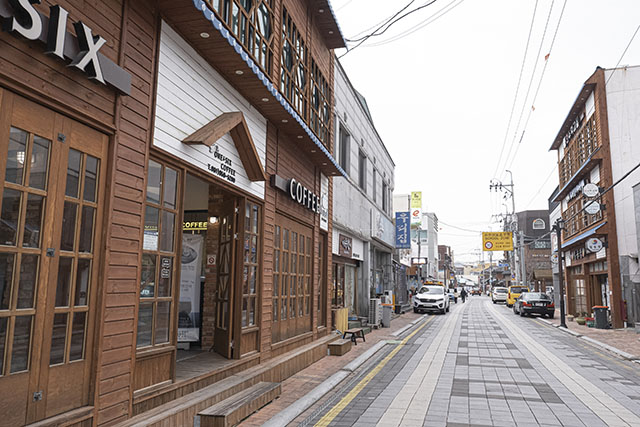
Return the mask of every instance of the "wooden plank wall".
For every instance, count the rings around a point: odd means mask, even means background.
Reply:
[[[135,361],[135,336],[139,286],[141,246],[143,223],[143,202],[147,161],[153,119],[152,114],[155,62],[158,27],[157,13],[150,1],[125,0],[122,49],[117,62],[132,75],[132,91],[130,96],[119,98],[116,108],[116,143],[111,162],[110,208],[107,223],[107,236],[102,326],[99,339],[101,351],[98,360],[95,405],[98,409],[97,421],[99,425],[121,421],[127,418],[131,410],[133,368]]]

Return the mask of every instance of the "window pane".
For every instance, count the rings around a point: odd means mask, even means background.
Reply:
[[[56,307],[64,307],[69,306],[69,296],[71,287],[72,269],[73,259],[68,257],[60,257],[59,263],[58,278],[56,294]]]
[[[22,193],[20,191],[4,188],[3,194],[2,207],[0,214],[0,244],[2,245],[15,246],[17,241],[17,233],[16,233],[18,225]]]
[[[155,344],[165,343],[169,341],[169,334],[170,312],[170,301],[160,301],[157,303],[156,316],[156,323],[155,340]]]
[[[275,229],[275,246],[276,248],[280,248],[280,234],[281,230],[280,226],[276,226]]]
[[[67,251],[73,251],[75,246],[75,236],[77,212],[77,204],[72,202],[65,201],[63,214],[63,218],[61,236],[60,250]]]
[[[88,206],[83,206],[82,211],[81,224],[79,240],[79,252],[88,253],[92,253],[92,243],[93,237],[95,212],[95,208]]]
[[[60,364],[64,362],[64,358],[67,327],[67,313],[59,313],[54,315],[51,346],[50,361],[50,365]]]
[[[173,271],[173,258],[169,257],[161,257],[160,276],[158,283],[158,297],[166,297],[171,296],[172,273]]]
[[[156,256],[155,255],[147,254],[143,254],[142,261],[141,283],[140,290],[140,296],[144,298],[145,297],[153,297],[155,293]]]
[[[6,344],[6,340],[7,328],[8,318],[4,317],[5,318],[0,318],[0,375],[2,375],[4,370],[4,356]]]
[[[34,308],[34,299],[38,273],[38,263],[39,255],[31,255],[23,254],[21,260],[20,275],[17,306],[18,309]]]
[[[81,164],[82,153],[73,149],[70,149],[69,153],[65,194],[70,197],[78,198],[80,180]]]
[[[258,240],[257,242],[258,237],[256,235],[252,235],[254,236],[251,236],[251,255],[250,262],[253,263],[257,263],[257,252]]]
[[[89,286],[91,274],[91,260],[79,258],[78,261],[78,265],[76,275],[76,285],[74,303],[75,306],[84,306],[88,305],[88,296]]]
[[[153,303],[141,303],[139,306],[138,318],[137,337],[137,347],[147,346],[152,344],[152,331],[153,309]]]
[[[251,326],[255,325],[255,298],[249,298],[248,319],[248,325]]]
[[[14,261],[14,254],[4,254],[0,253],[0,310],[4,310],[9,309],[13,281]]]
[[[162,232],[160,238],[160,251],[173,252],[174,248],[175,217],[175,214],[167,211],[162,211]]]
[[[257,266],[250,266],[249,287],[249,294],[255,294],[256,292],[257,271]]]
[[[275,273],[279,272],[280,256],[280,252],[279,250],[275,250],[274,253],[274,273]]]
[[[158,250],[158,230],[159,214],[159,210],[150,206],[146,206],[145,213],[144,237],[143,244],[143,249],[147,250],[156,251]]]
[[[251,230],[251,204],[247,203],[246,203],[245,208],[245,231],[247,231],[247,232]]]
[[[99,165],[99,160],[93,156],[87,155],[86,160],[84,183],[83,200],[91,202],[96,202],[96,194],[97,184]]]
[[[167,167],[165,170],[165,177],[163,185],[164,187],[164,196],[163,203],[165,207],[172,209],[176,208],[177,182],[178,173],[174,170]]]
[[[251,228],[252,233],[257,234],[258,232],[258,227],[259,221],[258,223],[259,218],[258,211],[259,207],[257,205],[253,205],[252,226],[252,230]]]
[[[27,204],[26,208],[23,241],[23,247],[39,248],[40,244],[40,241],[43,211],[45,197],[33,194],[29,194],[27,198]]]
[[[250,262],[250,258],[251,246],[250,242],[251,240],[251,236],[247,234],[246,236],[245,234],[244,245],[244,261],[245,263]]]
[[[147,201],[152,203],[159,204],[160,202],[160,194],[161,178],[162,166],[158,163],[152,160],[149,160],[148,176],[147,187]]]
[[[248,287],[249,277],[249,270],[248,266],[245,265],[243,268],[243,293],[244,295],[248,294],[249,286]]]
[[[242,326],[242,327],[246,327],[247,325],[247,312],[248,298],[244,297],[246,298],[243,298],[242,315],[241,317],[242,321],[241,320]]]
[[[83,359],[84,355],[84,344],[87,312],[76,312],[73,316],[73,320],[71,334],[71,338],[69,360],[71,361]]]
[[[25,156],[26,156],[26,146],[28,138],[28,133],[20,129],[11,127],[10,132],[10,136],[7,157],[5,179],[8,182],[19,184],[22,184],[23,180]]]
[[[15,320],[13,343],[11,363],[11,373],[13,373],[27,370],[29,366],[30,344],[32,316],[18,316]]]
[[[278,308],[278,303],[279,299],[278,298],[274,298],[273,301],[273,314],[272,312],[274,322],[278,321],[278,313],[279,315]]]
[[[38,136],[34,136],[31,159],[31,166],[29,182],[29,187],[44,190],[47,184],[48,167],[49,161],[49,150],[50,142],[49,140]]]

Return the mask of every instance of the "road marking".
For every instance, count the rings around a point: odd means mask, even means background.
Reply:
[[[389,406],[379,421],[377,426],[393,426],[415,424],[422,426],[445,360],[446,354],[456,326],[463,309],[454,311],[448,318],[444,327],[442,327],[418,364],[416,368],[403,387]]]
[[[640,426],[640,418],[578,373],[561,359],[553,354],[540,350],[539,346],[533,338],[525,332],[525,330],[506,320],[505,316],[492,307],[495,317],[508,329],[513,333],[513,338],[521,342],[543,365],[550,372],[571,392],[608,425],[619,426]]]
[[[429,318],[419,327],[405,338],[374,368],[344,397],[326,414],[314,425],[317,426],[328,426],[335,418],[364,388],[382,369],[393,357],[399,351],[403,348],[404,344],[427,325],[427,324],[435,319],[435,316]]]

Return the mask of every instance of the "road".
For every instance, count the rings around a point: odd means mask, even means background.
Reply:
[[[489,298],[473,296],[464,303],[452,304],[450,313],[443,315],[430,315],[395,341],[391,341],[348,379],[294,421],[296,425],[343,426],[539,426],[640,426],[640,365],[620,358],[569,335],[533,318],[521,318],[502,305],[494,305]]]

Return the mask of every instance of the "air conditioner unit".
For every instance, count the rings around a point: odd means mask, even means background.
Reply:
[[[368,318],[368,324],[375,325],[379,325],[382,320],[382,308],[381,299],[377,298],[375,299],[370,299]]]

